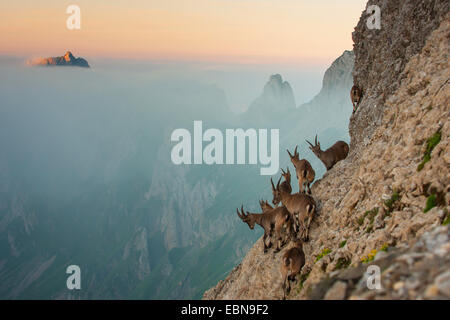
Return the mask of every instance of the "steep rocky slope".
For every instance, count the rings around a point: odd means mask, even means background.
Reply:
[[[293,287],[288,299],[403,298],[449,298],[450,236],[449,226],[440,226],[449,222],[450,179],[449,134],[449,73],[448,59],[450,32],[450,18],[447,1],[429,1],[424,4],[417,1],[378,1],[383,13],[382,29],[373,33],[365,29],[366,13],[363,14],[354,34],[356,60],[354,74],[355,81],[363,87],[365,98],[350,122],[351,152],[348,158],[338,164],[313,185],[312,190],[318,204],[318,213],[311,227],[310,241],[303,246],[307,259],[301,279]],[[262,253],[261,238],[248,253],[240,265],[234,268],[227,278],[204,294],[204,299],[278,299],[282,298],[280,267],[281,256],[289,246],[278,253]],[[381,269],[382,290],[367,290],[364,274],[369,264],[378,264]],[[397,42],[407,45],[399,52],[388,52],[398,47],[380,39],[389,36]],[[393,34],[399,28],[406,32]]]
[[[420,0],[399,1],[377,0],[369,0],[367,5],[378,5],[381,10],[381,30],[367,28],[366,23],[370,15],[364,11],[352,35],[354,43],[355,62],[354,81],[363,91],[363,98],[359,109],[352,118],[350,124],[351,144],[355,155],[359,149],[367,144],[376,127],[382,119],[385,101],[396,91],[405,75],[403,71],[410,58],[421,51],[429,34],[439,26],[449,9],[449,1],[437,0],[424,1]]]

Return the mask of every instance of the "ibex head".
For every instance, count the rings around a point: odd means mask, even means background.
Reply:
[[[292,162],[295,162],[295,160],[299,160],[299,154],[297,150],[298,148],[298,146],[296,146],[294,151],[294,155],[291,154],[289,150],[287,150],[288,153],[290,157]]]
[[[290,182],[291,178],[291,174],[289,168],[290,167],[287,167],[287,171],[284,171],[281,167],[282,175],[285,179],[286,181]]]
[[[252,231],[254,228],[255,224],[255,220],[251,218],[253,217],[248,214],[248,211],[246,215],[243,208],[243,206],[241,206],[241,211],[240,213],[238,208],[237,210],[237,214],[242,221],[248,224],[249,227]]]
[[[277,183],[277,184],[276,188],[273,182],[272,177],[271,179],[272,191],[273,195],[273,199],[272,203],[277,206],[281,201],[281,193],[279,190],[280,183],[281,179],[281,177],[280,177]]]
[[[295,170],[296,168],[296,175],[298,180],[298,172],[297,174],[299,164],[300,164],[299,154],[297,150],[298,148],[298,146],[296,146],[294,151],[294,155],[291,154],[289,150],[287,150],[288,154],[289,154],[291,161],[294,166]]]
[[[273,207],[269,204],[267,200],[266,201],[262,200],[259,201],[260,205],[260,206],[263,212],[266,212],[273,209]]]
[[[317,139],[317,135],[316,133],[315,140],[315,145],[312,145],[307,139],[306,142],[310,145],[310,149],[319,159],[322,152],[320,145],[320,141],[319,143]]]

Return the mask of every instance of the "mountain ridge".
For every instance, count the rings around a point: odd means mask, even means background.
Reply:
[[[89,63],[85,59],[80,57],[76,58],[69,50],[62,56],[43,58],[31,59],[27,61],[27,65],[32,66],[73,66],[86,68],[90,68]]]

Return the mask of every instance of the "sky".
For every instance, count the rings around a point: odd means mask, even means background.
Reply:
[[[241,63],[320,64],[329,64],[345,50],[352,49],[351,34],[365,8],[366,0],[138,0],[0,0],[0,55],[27,57],[63,55],[69,49],[77,56],[100,58],[149,60],[204,61]],[[81,10],[81,30],[69,30],[66,26],[67,15],[66,10],[70,4],[77,4]]]

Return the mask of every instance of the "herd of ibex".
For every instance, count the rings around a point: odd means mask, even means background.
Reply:
[[[270,205],[268,201],[260,200],[261,213],[250,213],[244,210],[243,206],[236,212],[242,221],[248,224],[249,228],[253,230],[256,223],[264,229],[263,244],[265,254],[272,245],[272,240],[275,236],[276,248],[274,252],[277,252],[290,241],[294,241],[294,246],[285,253],[282,258],[281,271],[283,279],[283,297],[285,298],[290,289],[290,284],[301,271],[305,263],[305,256],[302,243],[309,240],[309,230],[316,211],[316,203],[312,195],[310,186],[315,178],[315,172],[310,163],[305,159],[300,159],[296,146],[293,154],[288,150],[286,150],[295,169],[299,187],[299,193],[292,193],[290,167],[285,170],[281,168],[282,174],[275,186],[271,177],[271,184],[273,197],[272,202],[274,207]],[[323,163],[328,171],[338,162],[346,158],[349,152],[349,145],[343,141],[338,141],[326,151],[322,151],[316,134],[314,145],[306,140],[310,149]],[[353,106],[354,113],[362,97],[361,91],[357,86],[353,86],[350,93]]]

